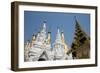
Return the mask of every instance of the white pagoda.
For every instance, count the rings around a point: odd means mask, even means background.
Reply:
[[[66,53],[69,51],[69,50],[66,43],[65,44],[64,37],[64,33],[61,34],[59,28],[56,35],[56,37],[55,41],[52,45],[51,42],[51,32],[45,32],[47,31],[46,26],[46,22],[44,22],[43,25],[42,30],[36,35],[38,36],[33,35],[32,40],[31,42],[27,42],[25,45],[25,47],[24,52],[25,50],[24,55],[25,59],[23,60],[32,62],[35,61],[40,61],[55,60],[63,60],[72,59],[72,57],[71,53],[69,54]],[[53,45],[53,47],[50,46]]]

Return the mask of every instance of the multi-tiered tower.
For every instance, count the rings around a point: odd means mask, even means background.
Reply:
[[[34,35],[33,34],[32,41],[31,42],[27,42],[27,44],[25,46],[25,54],[24,52],[25,57],[25,61],[37,61],[52,60],[62,60],[69,59],[69,55],[67,53],[69,49],[68,48],[66,43],[65,42],[64,35],[63,31],[61,34],[59,29],[60,28],[58,28],[55,41],[52,45],[51,42],[51,32],[48,32],[47,34],[46,29],[47,31],[46,26],[46,21],[44,21],[43,24],[43,26],[41,30],[37,35],[38,36]],[[53,47],[50,46],[53,45]]]
[[[31,47],[29,50],[29,61],[33,61],[42,60],[44,59],[45,61],[48,57],[47,52],[48,49],[49,51],[51,49],[51,45],[49,44],[48,43],[47,34],[46,36],[47,32],[46,34],[46,21],[45,23],[44,21],[42,30],[38,33],[33,45]]]
[[[56,36],[55,42],[54,42],[53,46],[54,56],[54,60],[56,60],[65,59],[66,57],[66,55],[63,43],[62,42],[61,35],[59,29],[58,30]]]

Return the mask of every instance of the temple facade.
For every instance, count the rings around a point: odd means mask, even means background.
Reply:
[[[72,53],[70,53],[72,52],[68,53],[70,50],[70,48],[68,48],[67,43],[65,41],[64,36],[64,32],[60,32],[60,29],[59,28],[57,29],[56,38],[54,42],[55,43],[51,43],[51,39],[52,41],[51,36],[51,32],[47,32],[46,29],[47,31],[46,25],[46,21],[45,23],[44,21],[43,26],[40,32],[39,31],[37,35],[33,35],[32,38],[32,40],[31,41],[27,41],[25,44],[24,53],[24,61],[27,61],[25,62],[30,61],[41,61],[56,60],[65,60],[74,59],[72,57]]]

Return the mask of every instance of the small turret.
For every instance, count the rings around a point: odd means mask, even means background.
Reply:
[[[32,47],[34,43],[36,38],[34,34],[33,33],[31,45]]]
[[[51,42],[51,32],[48,32],[48,44],[52,43]]]
[[[62,43],[65,43],[64,34],[64,32],[61,32],[61,35]]]
[[[62,42],[64,46],[65,52],[66,54],[68,52],[68,48],[66,43],[65,40],[64,36],[64,32],[61,32],[61,36]]]

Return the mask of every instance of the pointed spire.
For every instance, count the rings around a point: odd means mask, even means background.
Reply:
[[[44,41],[45,43],[46,37],[47,39],[46,30],[46,22],[44,21],[43,21],[42,25],[43,23],[42,28],[40,32],[39,31],[36,38],[36,42],[39,42],[41,45]]]
[[[46,22],[47,24],[46,17],[43,22],[43,28],[46,28]]]
[[[61,36],[59,28],[58,27],[57,31],[55,43],[62,43]]]
[[[75,15],[74,17],[75,21],[77,19]]]
[[[58,27],[57,33],[59,34],[60,32]]]
[[[75,15],[74,17],[75,21],[75,25],[81,28],[81,27]]]
[[[75,17],[74,15],[75,22],[78,22],[77,19],[76,15]]]
[[[85,32],[82,28],[76,17],[77,16],[74,16],[75,20],[75,24],[76,26],[75,27],[81,31],[82,31],[82,32],[85,36],[88,40],[89,39],[89,35],[88,37],[87,33],[85,33]]]
[[[46,20],[44,20],[43,23],[42,32],[46,32]]]
[[[46,21],[43,21],[43,28],[46,28]]]

